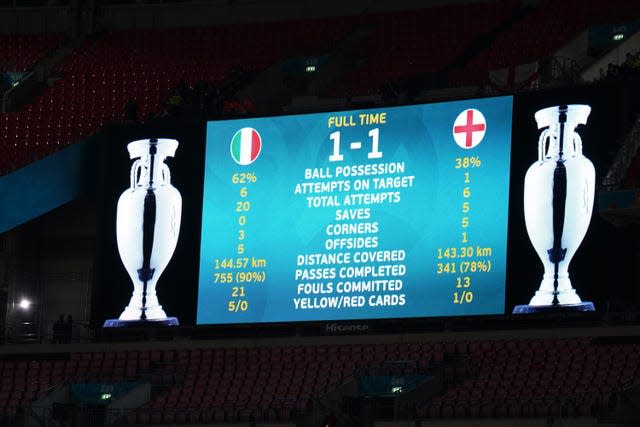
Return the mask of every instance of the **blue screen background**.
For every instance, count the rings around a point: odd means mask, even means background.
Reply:
[[[197,324],[245,323],[502,314],[504,309],[507,229],[512,120],[512,96],[432,104],[340,112],[208,122],[207,129],[197,320]],[[319,267],[297,265],[297,255],[336,252],[379,251],[403,250],[407,257],[400,262],[407,270],[402,276],[387,278],[402,280],[401,290],[344,294],[336,291],[335,283],[346,280],[368,280],[372,278],[296,280],[296,269]],[[344,180],[369,179],[371,189],[364,191],[333,192],[340,203],[347,194],[364,193],[399,192],[399,203],[310,208],[305,194],[295,194],[296,184],[336,180],[336,166],[404,163],[404,173],[390,176],[413,176],[411,187],[386,190],[373,189],[372,176],[338,178]],[[328,224],[378,222],[378,232],[334,237],[378,237],[376,249],[325,249]],[[462,259],[438,259],[439,249],[465,246],[491,248],[491,255],[470,259],[490,262],[490,271],[437,274],[439,263],[454,262],[459,270]],[[486,120],[486,133],[481,143],[472,149],[463,149],[454,142],[452,129],[455,118],[469,107],[481,111]],[[248,166],[239,166],[230,155],[230,142],[235,133],[243,127],[255,128],[261,136],[262,147],[259,157]],[[309,301],[342,296],[365,296],[366,305],[359,307],[296,308],[294,300],[302,297]],[[215,283],[215,273],[264,272],[264,283]],[[215,268],[215,261],[243,258],[265,259],[267,266],[235,269]],[[336,210],[347,208],[370,208],[368,220],[336,221]],[[404,304],[372,305],[368,300],[384,294],[404,295]],[[358,124],[359,114],[383,113],[387,114],[385,124],[363,125]],[[342,162],[329,162],[334,145],[329,134],[340,130]],[[298,284],[309,282],[326,291],[329,281],[334,285],[332,292],[305,294],[298,292]],[[368,132],[378,127],[380,159],[367,159],[372,142]],[[329,117],[354,117],[357,126],[328,128]],[[467,156],[480,158],[480,167],[455,168],[456,159]],[[246,172],[254,173],[256,181],[241,185],[232,183],[233,174]],[[333,172],[334,178],[305,179],[307,168]],[[238,222],[237,202],[250,201],[243,228]],[[454,293],[464,291],[473,293],[472,302],[455,303]],[[456,288],[458,278],[470,277],[470,288]],[[245,304],[245,310],[230,310],[229,301]],[[361,141],[362,149],[349,149],[352,141]],[[469,201],[470,211],[464,215],[462,208],[464,201]],[[245,253],[237,255],[237,243],[244,244]],[[469,227],[462,228],[462,219],[467,216]],[[469,186],[470,196],[464,199],[463,190]],[[463,231],[467,232],[468,242],[462,244]],[[244,240],[238,240],[240,228],[244,230]],[[241,187],[246,187],[247,196],[240,196]],[[366,263],[373,267],[391,263]],[[469,172],[469,183],[465,183],[465,172]],[[339,265],[320,266],[339,269]]]

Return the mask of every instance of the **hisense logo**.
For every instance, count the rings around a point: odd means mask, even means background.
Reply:
[[[344,324],[330,323],[325,325],[325,332],[336,333],[359,332],[369,331],[369,325],[365,324]]]

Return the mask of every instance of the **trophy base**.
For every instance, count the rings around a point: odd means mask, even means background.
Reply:
[[[179,326],[179,320],[175,317],[166,317],[168,318],[146,320],[140,319],[132,320],[110,319],[106,320],[103,325],[103,328],[114,328],[137,327],[160,326]]]
[[[562,304],[542,306],[526,305],[519,305],[515,306],[512,313],[515,314],[542,313],[552,313],[575,312],[590,312],[595,311],[595,305],[591,302],[585,301],[577,304]]]

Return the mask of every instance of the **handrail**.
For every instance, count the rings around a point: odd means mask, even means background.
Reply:
[[[8,96],[9,89],[2,94],[2,98],[0,104],[0,112],[2,113],[6,113],[7,111],[7,106],[9,97]]]
[[[8,111],[11,106],[11,95],[17,90],[22,89],[21,84],[15,84],[8,88],[2,95],[2,100],[0,108],[0,112],[5,113]],[[34,75],[34,71],[29,71],[24,75],[20,78],[19,82],[21,83],[28,82]]]
[[[601,189],[605,191],[610,191],[619,189],[633,160],[638,154],[640,146],[640,116],[638,114],[631,129],[625,137],[622,145],[616,154],[609,170],[600,184]]]

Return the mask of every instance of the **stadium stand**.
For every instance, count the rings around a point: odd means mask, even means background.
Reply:
[[[546,0],[532,10],[520,11],[516,0],[495,1],[448,5],[408,11],[286,22],[273,22],[162,30],[131,30],[98,34],[86,39],[52,71],[60,78],[18,111],[0,116],[0,136],[4,152],[0,173],[6,173],[91,135],[107,122],[122,123],[125,119],[125,106],[130,99],[136,102],[140,122],[161,114],[172,92],[181,81],[192,87],[200,81],[219,86],[234,70],[250,70],[256,74],[286,57],[328,54],[332,47],[358,29],[366,33],[351,50],[358,57],[353,68],[328,93],[351,96],[378,93],[383,85],[418,76],[422,89],[437,83],[434,76],[466,56],[469,49],[477,53],[461,68],[455,67],[450,71],[449,86],[476,85],[487,83],[488,70],[538,60],[552,52],[585,28],[588,23],[630,19],[638,14],[636,2],[619,2],[619,7],[611,8],[607,2],[595,1],[584,7]],[[20,69],[25,69],[61,43],[62,35],[43,36],[4,36],[8,43],[4,49]],[[488,38],[492,42],[478,48],[478,41]],[[451,26],[450,17],[455,17],[456,25]]]
[[[356,49],[361,55],[365,55],[352,72],[348,73],[330,92],[335,95],[360,95],[378,92],[382,84],[413,76],[434,75],[441,71],[467,49],[475,39],[492,31],[513,16],[517,1],[506,0],[487,3],[476,3],[460,5],[451,5],[425,9],[363,16],[360,24],[370,32]],[[430,79],[424,79],[427,84]]]
[[[608,408],[613,392],[635,383],[637,379],[638,359],[636,346],[594,346],[587,340],[577,340],[517,341],[472,343],[470,353],[474,362],[477,375],[448,390],[444,395],[433,400],[429,406],[421,408],[423,414],[439,416],[495,416],[499,417],[564,416],[588,416]],[[459,414],[454,413],[459,408],[467,408]]]
[[[29,71],[38,61],[61,45],[64,39],[64,34],[53,33],[51,34],[19,35],[0,35],[0,70],[18,72]]]
[[[418,402],[404,409],[418,419],[445,418],[591,417],[609,410],[615,403],[616,393],[638,382],[640,375],[638,344],[581,338],[542,339],[470,340],[441,342],[415,341],[380,344],[337,344],[231,347],[176,349],[63,352],[45,355],[17,357],[5,355],[2,361],[1,412],[6,419],[15,416],[19,408],[27,409],[46,396],[53,386],[63,383],[112,383],[148,381],[152,386],[151,401],[125,415],[129,423],[154,424],[271,421],[294,422],[311,414],[315,400],[368,374],[405,375],[441,372],[445,385],[430,395],[424,393]]]
[[[450,84],[454,86],[480,84],[486,81],[487,73],[491,70],[538,61],[556,50],[589,26],[605,23],[623,22],[635,19],[640,13],[637,3],[620,1],[613,4],[598,1],[584,2],[577,1],[559,2],[544,0],[537,7],[523,12],[521,16],[512,17],[507,28],[499,32],[487,47],[476,54],[462,69],[452,72]]]
[[[130,99],[138,104],[138,120],[145,121],[162,113],[173,89],[182,81],[190,87],[200,82],[220,84],[237,69],[259,72],[285,55],[301,55],[322,51],[342,37],[349,28],[342,18],[303,22],[254,24],[168,30],[137,30],[116,32],[86,40],[53,71],[60,76],[53,84],[19,111],[3,115],[0,121],[4,149],[8,151],[3,158],[5,173],[93,134],[107,122],[123,123],[125,119],[125,106]],[[252,34],[264,34],[259,39]]]
[[[593,422],[615,410],[624,392],[640,383],[640,347],[632,330],[630,340],[602,340],[595,337],[482,339],[414,338],[409,334],[373,343],[355,339],[353,343],[336,343],[318,338],[316,344],[299,344],[296,337],[283,344],[241,346],[229,341],[204,344],[194,341],[144,345],[132,343],[113,349],[48,347],[46,353],[0,351],[0,426],[23,422],[60,385],[95,383],[149,383],[151,388],[150,399],[143,405],[123,411],[114,426],[274,422],[284,425],[309,425],[331,408],[348,425],[363,425],[347,406],[330,406],[332,398],[344,403],[342,389],[364,376],[428,376],[435,386],[397,404],[391,417],[383,399],[375,401],[371,411],[377,420],[388,418],[416,421],[464,420],[584,418]],[[440,5],[417,10],[364,13],[352,16],[169,29],[137,29],[97,33],[79,41],[52,71],[50,84],[17,110],[0,114],[0,175],[4,175],[77,142],[90,138],[108,123],[144,122],[177,114],[213,116],[256,113],[254,99],[235,97],[238,92],[262,73],[289,58],[330,54],[335,46],[354,36],[349,64],[323,95],[348,97],[380,93],[382,87],[410,80],[421,90],[441,86],[486,86],[490,70],[542,60],[591,25],[637,19],[640,14],[640,2],[620,0],[542,0],[528,9],[515,0]],[[63,34],[0,36],[0,68],[5,71],[29,71],[47,55],[63,46]],[[640,159],[627,161],[623,184],[632,189],[640,183]],[[637,123],[633,133],[636,153],[640,133]],[[135,103],[135,117],[130,117],[129,103]],[[202,110],[203,101],[217,107]]]

